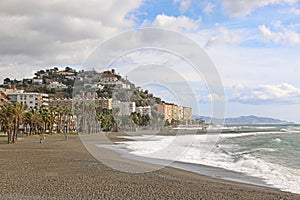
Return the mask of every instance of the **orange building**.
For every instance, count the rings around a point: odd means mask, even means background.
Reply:
[[[182,124],[190,124],[192,120],[192,108],[174,104],[172,103],[167,103],[163,102],[157,106],[157,114],[164,117],[164,120],[168,120],[171,124],[172,119]]]
[[[0,92],[0,107],[2,107],[7,101],[7,97],[5,92],[1,91]]]

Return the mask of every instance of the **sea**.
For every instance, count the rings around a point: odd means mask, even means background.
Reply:
[[[235,130],[239,130],[239,133],[205,134],[187,134],[172,136],[152,135],[130,136],[134,141],[124,142],[120,142],[119,145],[131,154],[147,158],[162,160],[168,160],[174,163],[180,163],[191,164],[191,166],[206,166],[206,168],[190,168],[192,172],[198,169],[200,174],[210,167],[223,170],[216,170],[209,174],[203,173],[204,175],[208,175],[229,180],[236,180],[240,182],[251,183],[277,188],[283,191],[287,191],[300,194],[300,125],[278,125],[260,126],[246,125],[237,127],[238,126],[226,127]],[[255,178],[251,182],[249,177]],[[180,164],[174,164],[180,168]],[[188,170],[189,168],[182,167]]]

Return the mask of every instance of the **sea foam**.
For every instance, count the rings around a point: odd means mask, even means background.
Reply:
[[[135,155],[153,158],[177,161],[216,167],[243,173],[250,176],[261,178],[267,183],[284,191],[288,191],[296,193],[300,193],[300,170],[283,166],[279,164],[269,162],[258,156],[254,153],[260,151],[273,152],[277,149],[267,148],[262,148],[248,149],[241,151],[232,153],[231,149],[236,149],[235,144],[222,144],[222,140],[217,144],[218,139],[227,138],[246,137],[265,134],[273,134],[269,132],[267,133],[260,132],[258,133],[231,134],[217,135],[193,135],[171,136],[147,136],[131,137],[137,141],[122,143],[130,152]]]

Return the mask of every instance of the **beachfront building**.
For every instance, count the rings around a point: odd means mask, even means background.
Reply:
[[[9,89],[10,90],[6,90],[7,100],[7,102],[11,103],[16,102],[20,103],[24,103],[30,108],[36,108],[38,109],[42,107],[43,106],[49,106],[49,98],[48,94],[36,93],[30,92],[30,93],[22,91],[24,90]]]
[[[52,107],[59,106],[67,107],[71,109],[72,109],[72,99],[68,98],[53,98],[49,100],[49,106],[54,106]]]
[[[113,103],[113,108],[118,110],[118,113],[116,113],[120,116],[124,116],[128,115],[127,116],[134,112],[136,112],[136,107],[135,102],[123,102],[116,100],[114,100]]]
[[[160,115],[164,117],[164,121],[166,121],[166,120],[171,123],[171,122],[173,118],[173,108],[174,104],[172,103],[168,103],[164,102],[160,104],[158,104],[158,110],[157,108],[158,112],[157,111],[158,115]]]
[[[192,123],[192,108],[190,107],[183,107],[183,114],[182,119],[183,123],[187,125]]]
[[[80,102],[84,103],[85,102],[90,105],[93,105],[98,108],[103,109],[107,109],[111,110],[112,108],[112,99],[110,98],[102,98],[94,99],[90,98],[88,99],[87,99],[79,101],[74,101],[76,103]],[[73,100],[72,98],[53,98],[49,100],[49,105],[52,106],[60,106],[67,107],[71,109],[72,109],[73,105]]]
[[[192,123],[192,108],[179,105],[176,104],[163,102],[163,103],[157,105],[157,113],[159,116],[163,116],[164,120],[164,121],[168,121],[170,123],[174,122],[187,125]]]

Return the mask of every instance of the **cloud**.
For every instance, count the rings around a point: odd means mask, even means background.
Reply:
[[[209,94],[202,96],[199,97],[199,103],[212,103],[221,102],[219,103],[225,102],[225,96],[220,96],[219,94],[213,93],[209,93]]]
[[[203,10],[203,12],[207,15],[209,15],[213,13],[215,5],[210,2],[209,2]]]
[[[0,3],[0,47],[0,67],[8,71],[13,67],[27,66],[26,69],[32,67],[80,63],[90,50],[100,42],[121,31],[135,26],[135,21],[129,18],[130,13],[136,10],[142,4],[142,0],[127,0],[129,1],[118,0],[104,1],[106,0],[92,1],[86,1],[83,5],[82,1],[74,0],[72,2],[64,1],[47,1],[29,0],[25,2],[14,0],[2,0]],[[23,75],[15,78],[20,78],[32,72],[22,70]],[[4,78],[2,74],[0,80]]]
[[[273,31],[268,27],[265,25],[261,25],[260,24],[259,29],[263,37],[263,40],[267,42],[271,41],[272,42],[277,43],[281,43],[293,45],[298,44],[300,43],[300,34],[295,31],[291,29],[289,29],[283,26],[280,23],[276,23],[275,26],[278,30],[279,29],[277,32]]]
[[[277,103],[284,104],[299,104],[300,102],[300,88],[295,87],[292,85],[285,83],[281,83],[283,84],[273,85],[261,85],[257,87],[249,88],[251,87],[244,87],[240,85],[238,87],[234,87],[233,89],[235,93],[230,99],[229,101],[233,102],[237,102],[247,104],[279,104]]]
[[[180,3],[180,11],[184,13],[185,12],[188,10],[191,5],[191,0],[173,0],[174,3]]]
[[[225,12],[230,16],[235,17],[239,17],[247,15],[251,13],[253,9],[270,5],[275,4],[293,4],[297,2],[297,0],[250,0],[252,1],[246,0],[223,0],[222,5]]]
[[[168,16],[164,14],[159,14],[161,15],[157,15],[155,19],[152,23],[150,23],[147,21],[144,22],[144,26],[152,26],[159,27],[168,28],[180,31],[180,30],[184,30],[188,31],[195,30],[199,29],[200,21],[201,20],[194,20],[189,18],[185,16],[173,17],[175,16]]]
[[[300,15],[300,9],[295,8],[291,8],[289,11],[289,13],[296,15]]]
[[[230,44],[235,43],[239,43],[243,41],[243,39],[242,35],[241,30],[231,30],[223,26],[220,26],[217,32],[212,36],[210,36],[205,46],[208,47],[209,47],[215,44],[226,44],[224,43]]]

